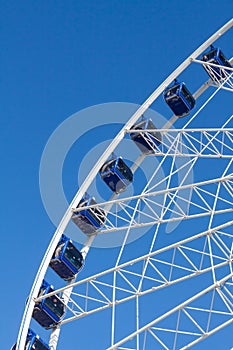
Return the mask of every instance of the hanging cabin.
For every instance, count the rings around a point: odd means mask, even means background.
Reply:
[[[50,350],[49,344],[48,346],[35,332],[30,329],[29,329],[26,340],[26,343],[24,349],[27,350]],[[16,350],[16,344],[10,349],[12,350]]]
[[[41,326],[47,329],[48,329],[58,324],[61,320],[65,312],[65,306],[58,295],[53,295],[51,296],[43,299],[37,303],[35,304],[32,316]],[[44,280],[40,289],[38,296],[39,297],[54,291],[54,288],[48,283]]]
[[[105,211],[97,206],[98,207],[89,208],[85,208],[86,207],[97,204],[94,198],[95,197],[91,197],[87,196],[87,197],[82,199],[78,205],[76,209],[84,208],[83,210],[77,211],[79,212],[74,212],[72,216],[72,221],[80,228],[83,233],[87,234],[91,234],[95,232],[101,228],[104,224],[106,220],[106,216]]]
[[[158,152],[158,147],[161,143],[162,138],[161,137],[161,133],[156,131],[149,131],[151,130],[155,130],[156,128],[151,119],[143,119],[132,126],[131,130],[138,130],[130,134],[130,136],[140,150],[143,154],[152,154],[156,153],[157,150]],[[145,133],[144,130],[148,130]]]
[[[231,64],[230,63],[226,58],[220,48],[217,48],[211,47],[210,51],[206,52],[201,58],[201,60],[205,62],[214,64],[222,67],[218,67],[207,65],[203,65],[203,67],[207,73],[213,81],[218,82],[222,80],[227,78],[227,76],[233,72],[223,67],[227,67],[232,68]]]
[[[165,89],[164,93],[164,97],[165,101],[171,109],[176,116],[181,117],[187,116],[192,109],[194,108],[195,104],[195,99],[187,88],[184,82],[178,83],[177,84],[176,80],[174,85]]]
[[[81,269],[83,267],[84,261],[83,257],[81,253],[75,246],[69,238],[64,235],[63,234],[56,248],[52,258],[50,262],[50,266],[62,279],[67,280],[72,280],[75,276]]]
[[[122,159],[122,157],[117,157],[108,161],[103,165],[99,171],[100,175],[102,179],[107,185],[111,190],[117,194],[122,192],[126,190],[127,186],[131,185],[130,184],[133,180],[133,174],[131,170]]]

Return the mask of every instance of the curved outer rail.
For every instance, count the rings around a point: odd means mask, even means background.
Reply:
[[[24,350],[25,346],[28,329],[29,328],[35,302],[34,302],[39,292],[39,290],[53,254],[62,234],[65,230],[72,216],[72,208],[77,207],[77,206],[83,195],[88,189],[93,180],[97,174],[101,165],[107,160],[116,147],[124,137],[126,131],[129,130],[138,119],[150,106],[164,90],[168,86],[169,86],[176,77],[182,72],[204,51],[215,41],[231,28],[233,25],[233,19],[231,19],[217,31],[198,48],[169,75],[138,109],[132,116],[107,148],[91,171],[74,197],[69,206],[55,232],[53,238],[52,238],[39,268],[31,290],[23,316],[17,340],[16,350]],[[85,257],[95,236],[93,236],[86,244],[83,250]],[[55,350],[59,335],[59,331],[52,344],[52,349]]]

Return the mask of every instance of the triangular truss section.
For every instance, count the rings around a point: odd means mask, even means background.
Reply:
[[[122,230],[138,228],[146,226],[150,227],[158,224],[168,223],[171,221],[177,221],[203,217],[209,217],[215,215],[221,215],[233,212],[233,177],[230,173],[229,175],[214,179],[196,183],[178,186],[157,191],[150,190],[150,191],[137,196],[133,196],[128,198],[114,200],[110,202],[105,203],[105,206],[111,206],[107,214],[106,223],[98,233],[104,233]],[[104,209],[104,204],[99,204],[98,206]]]
[[[123,349],[122,345],[126,346],[131,343],[135,337],[140,337],[140,341],[144,345],[140,347],[148,350],[159,345],[161,349],[174,350],[186,349],[198,343],[222,328],[233,323],[233,288],[232,284],[233,272],[232,273],[215,283],[163,315],[157,318],[151,322],[112,346],[107,350]],[[154,346],[152,345],[153,340]]]
[[[115,267],[62,288],[53,292],[54,295],[62,292],[66,293],[71,287],[72,291],[68,301],[66,317],[62,322],[67,323],[74,319],[121,304],[156,291],[165,288],[194,277],[207,273],[214,282],[220,276],[228,274],[232,271],[232,226],[233,222],[228,222],[223,225],[216,227],[193,236],[140,257],[129,261]],[[46,298],[45,296],[39,298]]]

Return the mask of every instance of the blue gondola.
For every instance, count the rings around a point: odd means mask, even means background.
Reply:
[[[84,264],[84,260],[80,251],[75,247],[70,239],[63,234],[58,244],[56,249],[50,262],[50,266],[59,276],[65,280],[69,280],[73,278],[80,270]]]
[[[191,93],[189,91],[184,83],[185,82],[179,83],[178,84],[175,80],[175,84],[164,91],[164,98],[166,102],[172,110],[176,116],[181,117],[188,115],[191,109],[193,109],[195,105],[195,100]]]
[[[109,187],[113,192],[118,193],[123,192],[126,188],[133,180],[133,174],[131,170],[122,159],[121,157],[117,157],[108,161],[103,165],[99,171],[102,179]]]
[[[217,48],[211,47],[210,51],[204,54],[201,58],[202,61],[215,64],[218,65],[231,68],[232,67],[230,63],[226,58],[220,48]],[[223,79],[227,78],[227,73],[230,75],[231,71],[220,67],[220,68],[212,66],[203,65],[204,68],[212,80],[218,82],[222,80]]]
[[[27,350],[50,350],[49,344],[48,346],[35,332],[30,329],[29,330],[27,336],[25,347],[24,349]],[[10,349],[12,350],[16,350],[16,344]]]
[[[58,296],[59,295],[54,295],[47,298],[43,299],[39,302],[35,304],[32,317],[43,327],[47,329],[52,327],[58,324],[61,320],[65,312],[65,306],[61,300]],[[45,281],[43,281],[42,285],[39,292],[38,297],[49,293],[54,291],[53,287],[50,284]]]
[[[73,213],[72,217],[72,221],[86,234],[91,234],[95,232],[103,226],[106,220],[106,215],[104,210],[98,207],[93,207],[95,208],[87,208],[75,213]],[[86,197],[81,200],[76,209],[84,207],[97,204],[94,198],[87,195]]]
[[[135,130],[139,130],[138,132],[129,133],[131,138],[139,148],[140,149],[142,153],[147,154],[155,153],[157,148],[161,143],[162,138],[161,137],[161,133],[159,132],[154,131],[148,132],[140,132],[140,130],[151,130],[155,130],[156,128],[151,119],[144,119],[140,121],[133,125],[131,129]]]

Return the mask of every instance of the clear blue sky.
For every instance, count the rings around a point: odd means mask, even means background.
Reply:
[[[142,103],[154,89],[158,85],[196,48],[231,17],[233,8],[232,0],[215,1],[204,0],[191,1],[123,0],[75,1],[23,1],[2,0],[0,4],[1,77],[0,81],[1,111],[1,200],[1,264],[2,268],[1,283],[1,297],[2,301],[0,327],[1,349],[8,350],[16,338],[26,298],[29,292],[38,267],[53,232],[54,228],[42,204],[39,187],[39,168],[42,152],[49,137],[58,125],[72,114],[84,108],[97,104],[109,102],[117,102]],[[89,324],[85,321],[81,323],[82,330],[77,336],[72,332],[72,336],[62,339],[58,349],[65,350],[81,349],[90,350],[103,349],[96,344],[97,336],[93,330],[93,340],[87,346],[81,334],[88,335],[84,329]],[[233,337],[229,338],[229,332],[223,331],[220,338],[216,334],[212,348],[226,350],[233,346]],[[93,249],[88,270],[92,272],[90,265],[100,254],[104,255],[102,249]],[[76,191],[73,173],[72,176],[72,187],[66,185],[70,194]],[[204,343],[196,349],[205,349]]]

